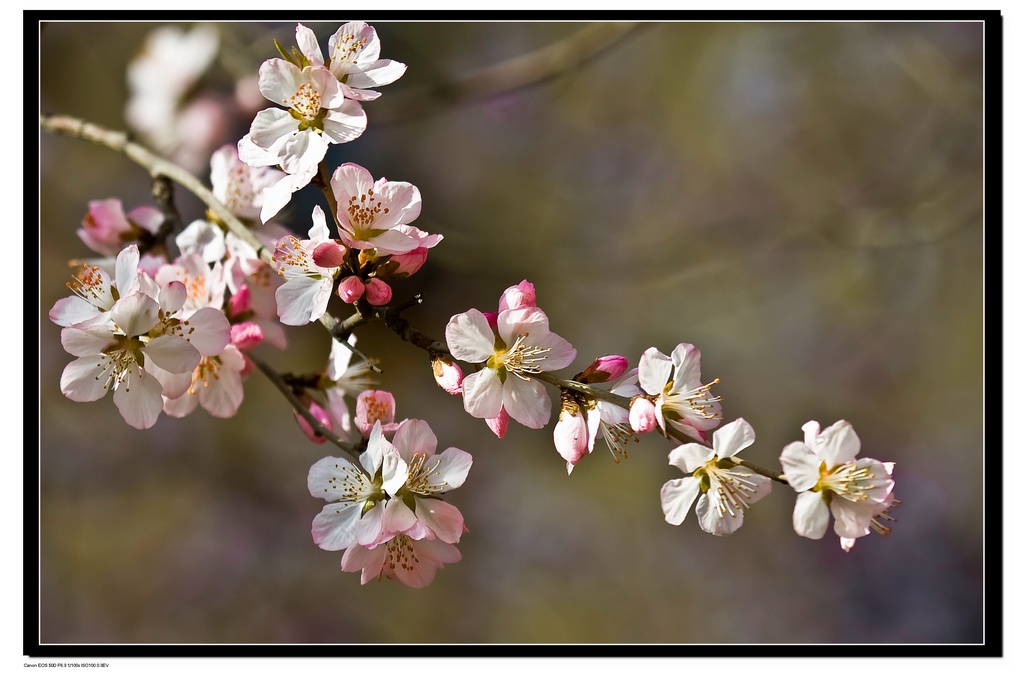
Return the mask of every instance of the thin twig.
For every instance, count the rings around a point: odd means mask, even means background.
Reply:
[[[590,25],[562,40],[534,51],[491,66],[453,77],[415,89],[390,93],[374,109],[373,118],[374,124],[389,123],[421,118],[444,107],[481,99],[539,84],[564,73],[598,56],[642,25],[634,22],[598,22]]]
[[[291,404],[295,413],[301,416],[312,428],[316,433],[332,443],[345,453],[352,462],[358,466],[357,459],[352,445],[344,441],[323,425],[298,398],[282,376],[259,358],[249,355],[249,357],[254,363],[285,397]]]

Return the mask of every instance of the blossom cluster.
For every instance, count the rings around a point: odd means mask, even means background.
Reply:
[[[444,494],[464,484],[472,463],[471,455],[453,446],[437,455],[437,438],[424,420],[408,419],[394,424],[394,397],[384,391],[363,391],[355,421],[367,444],[356,464],[342,457],[324,457],[310,468],[307,486],[312,496],[328,502],[312,522],[312,536],[317,545],[328,551],[345,550],[341,563],[342,571],[360,573],[363,584],[373,579],[395,579],[413,588],[427,586],[444,564],[458,562],[462,557],[456,546],[466,529],[462,515],[456,507],[444,500]]]
[[[362,105],[381,96],[375,89],[403,76],[405,64],[380,58],[380,42],[373,27],[359,21],[343,24],[329,40],[326,59],[312,30],[298,23],[294,48],[264,62],[259,70],[258,91],[278,106],[257,112],[246,135],[210,156],[210,193],[233,217],[218,217],[216,208],[177,231],[175,216],[146,204],[127,211],[115,197],[91,202],[77,234],[99,256],[85,261],[68,285],[73,294],[54,303],[48,317],[61,327],[61,344],[74,358],[61,375],[61,391],[74,402],[96,401],[109,392],[126,423],[138,429],[152,428],[161,413],[182,418],[200,406],[216,417],[232,418],[243,402],[245,378],[259,365],[289,398],[298,427],[313,444],[335,443],[347,457],[325,456],[310,467],[307,486],[311,496],[328,501],[312,522],[312,539],[322,550],[343,551],[341,570],[361,573],[361,581],[392,579],[414,588],[430,584],[439,568],[462,559],[457,546],[466,529],[462,513],[445,499],[448,492],[464,484],[473,461],[469,453],[453,447],[437,454],[437,439],[426,421],[410,417],[396,422],[395,397],[372,382],[373,360],[358,352],[353,327],[397,314],[391,283],[415,274],[444,237],[412,226],[423,208],[419,189],[410,183],[379,178],[350,161],[328,170],[327,147],[357,139],[368,126]],[[686,474],[663,483],[659,496],[665,522],[680,526],[692,508],[702,531],[724,537],[741,527],[747,512],[779,482],[797,493],[792,525],[799,536],[822,539],[831,516],[844,551],[873,530],[888,534],[889,509],[895,505],[893,463],[858,457],[861,443],[849,422],[840,421],[823,430],[814,420],[803,425],[804,439],[785,446],[779,458],[783,473],[761,469],[738,455],[756,442],[752,425],[742,417],[724,424],[722,400],[701,373],[701,350],[682,341],[668,355],[653,346],[641,353],[634,368],[623,354],[600,355],[570,379],[553,374],[575,362],[577,350],[552,328],[531,281],[523,280],[500,293],[495,311],[470,308],[449,318],[442,343],[387,324],[404,339],[425,350],[436,383],[502,440],[512,420],[532,430],[547,427],[554,413],[546,384],[560,392],[552,442],[569,475],[603,439],[617,465],[642,436],[655,432],[671,444],[666,461]],[[135,66],[133,80],[173,59],[174,46],[198,50],[176,70],[168,91],[131,108],[154,129],[164,127],[179,95],[209,63],[209,35],[200,31],[187,38],[165,32],[149,63]],[[275,374],[251,353],[264,343],[286,350],[285,326],[302,326],[322,319],[331,331],[331,348],[323,370],[310,374]],[[304,237],[274,222],[296,192],[313,182],[322,190],[328,207],[313,206]],[[350,328],[327,316],[331,301],[355,306]]]

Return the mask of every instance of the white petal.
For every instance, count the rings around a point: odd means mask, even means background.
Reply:
[[[115,344],[116,340],[107,329],[100,327],[95,327],[88,329],[82,329],[74,327],[69,327],[61,330],[61,342],[64,349],[73,356],[80,357],[88,357],[98,361],[101,353],[107,348]]]
[[[206,307],[200,309],[191,315],[188,320],[184,323],[187,327],[183,337],[204,356],[215,356],[220,354],[230,341],[230,324],[223,312],[213,307]]]
[[[860,441],[849,422],[840,420],[820,433],[817,440],[819,454],[829,468],[852,461],[860,451]]]
[[[526,307],[507,310],[498,313],[497,322],[498,333],[507,346],[511,347],[518,337],[528,334],[532,337],[527,342],[534,345],[535,341],[544,339],[550,331],[546,314],[538,307]]]
[[[400,499],[392,499],[388,501],[383,513],[382,528],[384,532],[391,533],[401,533],[406,531],[412,527],[416,522],[417,518],[414,512]]]
[[[456,489],[464,483],[473,462],[472,457],[469,453],[451,446],[438,456],[438,464],[436,470],[437,480],[445,485],[444,491]]]
[[[415,419],[410,419],[403,422],[395,433],[392,442],[404,461],[411,462],[415,454],[421,454],[427,457],[434,456],[437,444],[437,438],[426,421]]]
[[[816,485],[820,478],[820,468],[821,460],[805,443],[799,441],[788,444],[783,450],[779,460],[785,477],[793,489],[799,492],[808,491]]]
[[[503,398],[502,385],[494,369],[486,368],[466,376],[463,382],[463,397],[465,410],[474,417],[488,419],[497,417],[502,407]]]
[[[534,429],[543,428],[551,418],[551,401],[543,385],[540,381],[533,379],[526,381],[509,374],[503,387],[503,394],[502,403],[510,416],[525,426]]]
[[[115,267],[115,284],[120,295],[124,296],[136,291],[135,285],[137,281],[140,256],[137,246],[133,244],[127,247],[120,252],[117,257]]]
[[[111,318],[122,332],[129,336],[137,336],[145,334],[157,324],[160,307],[156,301],[142,293],[135,293],[130,295],[122,297],[116,302],[111,310]]]
[[[734,421],[722,427],[714,432],[712,441],[715,451],[719,458],[731,457],[752,444],[755,439],[755,433],[751,426],[743,418],[739,418]]]
[[[665,483],[661,489],[661,502],[666,521],[673,525],[680,525],[684,520],[695,499],[700,492],[699,481],[690,476],[679,479],[674,479]]]
[[[360,71],[351,71],[345,84],[358,89],[370,89],[392,83],[401,77],[407,70],[406,64],[388,59],[378,60],[370,66]]]
[[[365,112],[356,101],[346,100],[340,107],[329,111],[323,119],[323,135],[329,142],[338,144],[350,142],[361,136],[367,127],[367,117]]]
[[[732,511],[726,509],[720,512],[712,497],[712,493],[710,492],[701,496],[697,503],[696,512],[701,529],[710,534],[718,536],[726,536],[736,531],[743,524],[744,510],[738,507],[732,507]]]
[[[314,65],[323,66],[324,62],[323,56],[315,34],[311,29],[299,23],[296,27],[296,43],[301,53]]]
[[[829,510],[820,492],[808,491],[798,494],[793,515],[793,524],[795,532],[799,535],[812,539],[821,539],[825,534],[828,524]]]
[[[172,335],[163,335],[153,339],[143,348],[143,352],[147,358],[161,368],[173,374],[180,374],[191,373],[198,365],[201,359],[201,355],[197,349],[185,340]]]
[[[72,401],[81,402],[88,402],[97,400],[103,397],[107,391],[105,385],[107,380],[107,376],[103,368],[107,361],[100,362],[100,356],[84,356],[68,364],[63,371],[60,381],[61,392]]]
[[[437,499],[428,498],[424,499],[417,499],[415,513],[417,518],[432,531],[437,538],[444,542],[454,544],[459,542],[463,531],[464,519],[460,511],[452,505]]]
[[[142,430],[152,427],[156,422],[163,408],[162,387],[155,377],[144,372],[141,368],[135,367],[129,379],[115,390],[113,397],[114,402],[125,421],[134,428]]]
[[[445,329],[445,337],[450,351],[456,359],[472,363],[486,362],[494,353],[494,334],[483,314],[478,309],[471,309],[466,312],[453,316]]]
[[[650,347],[641,356],[638,366],[638,375],[641,386],[647,394],[662,395],[665,386],[672,377],[673,368],[671,360],[654,347]]]
[[[298,132],[298,122],[285,110],[274,108],[269,108],[258,112],[254,118],[248,136],[252,143],[267,154],[257,152],[240,144],[238,153],[248,162],[250,158],[260,163],[255,166],[268,166],[261,163],[272,155],[277,161],[272,164],[281,163],[283,145],[293,135]]]
[[[321,512],[313,519],[311,532],[314,541],[320,548],[330,551],[336,551],[347,548],[356,543],[355,528],[363,506],[362,502],[334,502],[324,506]]]
[[[302,326],[318,319],[325,313],[330,296],[332,285],[330,280],[315,279],[310,277],[295,277],[290,279],[277,289],[275,296],[278,306],[279,317],[282,323],[293,326]]]

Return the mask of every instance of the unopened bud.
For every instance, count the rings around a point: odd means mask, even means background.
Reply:
[[[375,278],[370,278],[366,283],[365,287],[367,300],[371,305],[378,306],[385,305],[390,302],[392,295],[391,287],[387,283]]]
[[[464,377],[463,371],[451,358],[445,355],[440,355],[432,361],[433,372],[435,380],[440,387],[450,394],[454,395],[458,395],[462,393],[462,384]]]
[[[227,315],[230,317],[236,317],[244,313],[249,311],[251,304],[251,293],[247,285],[242,284],[235,293],[231,295],[227,302]]]
[[[530,307],[536,307],[536,295],[534,285],[526,280],[524,280],[518,284],[507,288],[502,294],[499,300],[498,311],[499,313],[506,310]]]
[[[347,303],[354,303],[361,298],[366,288],[362,281],[357,276],[349,276],[342,280],[338,287],[337,293],[340,298]]]
[[[385,264],[378,267],[375,274],[379,277],[386,280],[398,280],[406,278],[418,271],[427,260],[429,249],[422,247],[403,254],[393,254]]]
[[[307,406],[309,411],[313,416],[321,425],[329,430],[331,429],[331,422],[329,414],[314,400],[306,394],[299,399]],[[321,444],[325,442],[326,438],[319,434],[310,424],[305,417],[299,414],[298,411],[293,411],[297,422],[303,433],[314,443]]]
[[[579,382],[586,383],[600,383],[620,377],[627,369],[629,365],[628,358],[618,355],[609,355],[598,358],[592,363],[576,378]]]
[[[340,267],[345,261],[345,249],[334,241],[327,241],[318,245],[314,250],[312,255],[313,261],[317,266],[324,268],[331,268]]]
[[[656,428],[658,424],[655,405],[647,398],[641,395],[633,398],[630,405],[629,416],[629,426],[638,434],[645,434]]]

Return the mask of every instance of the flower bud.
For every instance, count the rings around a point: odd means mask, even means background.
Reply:
[[[243,283],[235,293],[231,295],[227,302],[227,310],[226,314],[230,317],[236,317],[244,313],[248,312],[251,306],[251,292],[248,286]]]
[[[445,355],[441,355],[432,360],[432,366],[435,380],[440,387],[450,394],[454,395],[458,395],[462,393],[462,384],[464,377],[463,371],[451,358]]]
[[[349,276],[342,280],[338,287],[337,293],[340,298],[347,303],[355,303],[363,294],[365,290],[365,286],[361,280],[355,276]]]
[[[505,310],[532,307],[536,307],[536,295],[534,285],[526,280],[524,280],[518,284],[507,288],[502,294],[499,300],[498,311],[499,313]]]
[[[658,423],[656,413],[656,409],[654,403],[644,396],[635,396],[630,404],[629,419],[629,426],[638,434],[645,434],[656,428]]]
[[[331,421],[328,414],[317,402],[307,395],[300,398],[307,406],[309,411],[320,424],[329,430],[331,429]],[[326,438],[317,433],[305,418],[296,411],[293,411],[297,423],[304,434],[314,443],[321,444],[325,442]]]
[[[574,403],[568,404],[564,403],[555,426],[553,435],[555,448],[566,461],[567,474],[570,474],[575,464],[579,462],[589,452],[588,443],[589,435],[586,417],[581,409]]]
[[[629,365],[627,358],[619,355],[609,355],[598,358],[592,363],[576,378],[579,382],[586,383],[600,383],[620,377],[627,369]]]
[[[264,340],[263,332],[260,326],[250,321],[246,321],[231,326],[230,331],[230,343],[241,350],[250,350],[258,346]]]
[[[365,287],[367,300],[371,305],[378,306],[385,305],[390,302],[392,295],[391,287],[387,283],[375,278],[370,278],[366,283]]]
[[[345,261],[345,249],[334,241],[325,241],[318,245],[314,250],[312,255],[313,261],[316,265],[322,268],[331,268],[340,267]]]
[[[406,278],[418,271],[427,260],[429,249],[422,247],[403,254],[393,254],[385,264],[378,267],[375,274],[380,278],[386,280],[398,280]]]

